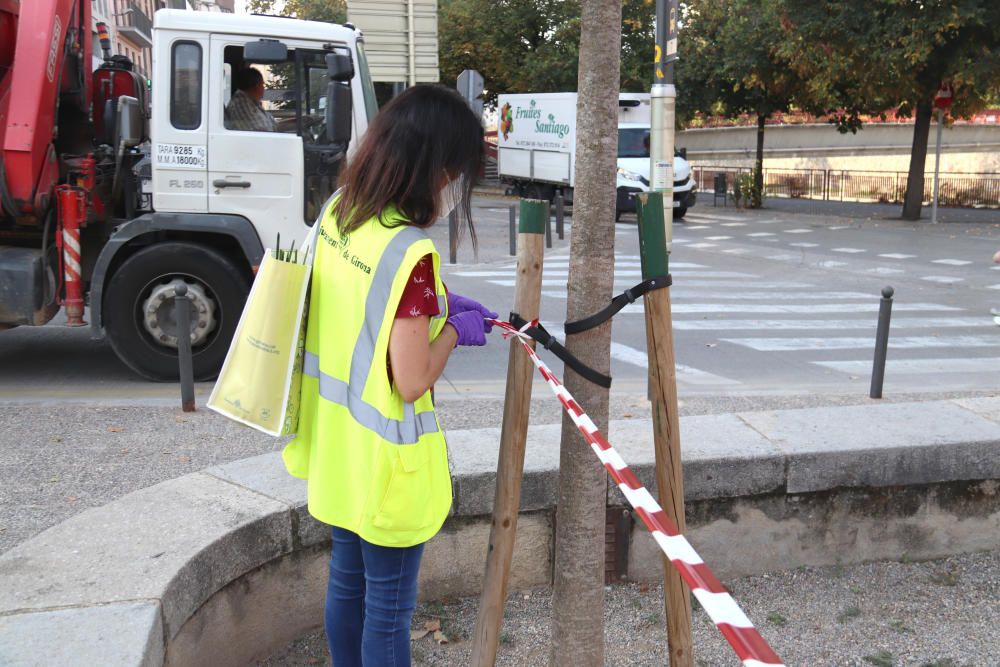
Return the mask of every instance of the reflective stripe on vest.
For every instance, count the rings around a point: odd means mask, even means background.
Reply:
[[[365,387],[375,350],[376,343],[397,270],[403,260],[407,250],[414,242],[428,238],[423,230],[413,227],[407,227],[395,235],[386,248],[376,268],[366,300],[364,322],[353,353],[350,374],[350,384],[356,387]],[[445,313],[445,309],[440,307],[440,313]]]
[[[347,408],[356,422],[395,444],[415,444],[421,435],[439,431],[434,412],[414,413],[413,403],[403,403],[404,415],[402,421],[383,416],[378,408],[364,401],[360,394],[367,382],[378,336],[397,270],[410,246],[415,242],[427,238],[426,232],[417,228],[409,227],[400,231],[388,244],[376,268],[366,300],[364,321],[352,354],[350,384],[320,371],[320,360],[317,354],[305,351],[303,374],[319,379],[319,393],[323,399]],[[432,319],[437,320],[446,315],[446,302],[444,296],[438,295],[439,314]],[[350,391],[350,386],[357,387],[357,392]]]
[[[305,352],[303,374],[318,379],[320,396],[327,401],[340,405],[348,409],[353,419],[361,425],[379,434],[384,439],[395,444],[416,444],[421,435],[438,432],[437,422],[433,412],[414,413],[413,403],[404,403],[404,418],[400,420],[391,419],[381,414],[378,409],[364,401],[358,394],[351,392],[348,384],[319,370],[319,357],[313,353]]]

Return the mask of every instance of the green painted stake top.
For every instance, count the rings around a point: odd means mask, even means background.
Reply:
[[[663,198],[662,193],[656,192],[636,196],[642,275],[644,280],[668,274],[668,255],[666,247],[666,242],[663,209]]]
[[[520,199],[520,206],[519,233],[544,234],[549,213],[549,202],[544,200],[528,199]]]

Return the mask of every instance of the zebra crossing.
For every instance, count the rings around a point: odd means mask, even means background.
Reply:
[[[755,383],[761,367],[773,367],[801,378],[805,384],[841,381],[870,373],[878,308],[878,297],[841,284],[831,289],[789,276],[788,281],[746,270],[724,270],[698,262],[670,262],[675,284],[671,291],[673,321],[678,358],[677,379],[680,384],[705,389],[731,390]],[[939,297],[894,303],[887,380],[945,382],[956,374],[975,375],[991,386],[1000,367],[1000,330],[986,312],[974,311]],[[615,323],[611,353],[613,362],[638,371],[647,365],[642,303],[625,306]],[[545,257],[543,297],[565,301],[570,259],[564,253]],[[499,288],[514,287],[515,263],[453,271],[454,278],[479,280]],[[618,294],[641,280],[639,255],[616,255],[614,290]],[[561,332],[561,324],[545,322],[550,331]]]

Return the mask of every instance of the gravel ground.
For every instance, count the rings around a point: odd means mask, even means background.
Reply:
[[[1000,663],[1000,552],[989,552],[920,563],[884,562],[844,567],[802,568],[787,572],[747,577],[724,583],[787,665],[881,667],[997,667]],[[661,586],[631,585],[608,587],[605,608],[606,666],[667,665]],[[535,666],[549,664],[551,595],[547,589],[513,593],[508,600],[497,665]],[[450,642],[440,646],[430,634],[412,642],[415,666],[468,665],[479,599],[465,599],[421,605],[414,619],[414,630],[422,630],[427,622],[439,621]],[[697,667],[734,666],[740,664],[720,633],[695,603],[692,629]],[[258,667],[330,664],[321,631],[297,641],[281,653],[258,663]]]

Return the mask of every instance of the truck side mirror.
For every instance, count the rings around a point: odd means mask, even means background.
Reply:
[[[265,64],[281,64],[287,61],[288,53],[288,49],[286,45],[278,40],[272,39],[261,39],[254,42],[249,42],[244,45],[243,54],[244,61],[248,63]]]
[[[327,53],[326,58],[327,72],[329,79],[326,97],[326,134],[330,143],[346,148],[350,141],[352,128],[352,105],[350,81],[354,75],[353,63],[350,55],[342,53]]]
[[[346,148],[351,139],[352,123],[352,105],[350,85],[342,82],[330,81],[328,85],[326,99],[326,132],[329,142]]]
[[[328,53],[325,58],[328,76],[332,81],[345,82],[350,82],[354,75],[353,61],[349,53],[333,53]]]

